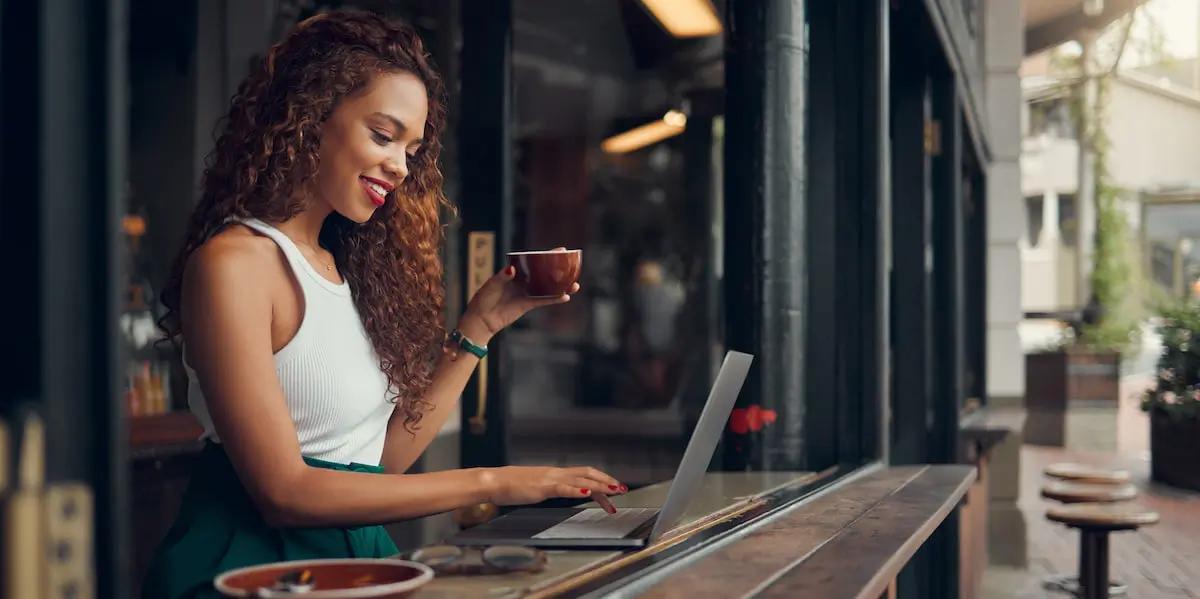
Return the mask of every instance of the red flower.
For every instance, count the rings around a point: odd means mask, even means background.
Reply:
[[[761,432],[762,428],[775,422],[777,415],[774,410],[764,409],[757,405],[753,405],[746,408],[738,408],[733,410],[730,416],[729,427],[731,431],[737,434],[745,434],[750,431]]]

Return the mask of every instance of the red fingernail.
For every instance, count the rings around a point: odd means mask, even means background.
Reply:
[[[586,489],[580,489],[581,494],[585,495],[589,495],[590,494],[590,490]]]
[[[622,493],[627,493],[629,489],[628,488],[628,487],[622,484],[621,486],[620,484],[620,489]]]
[[[606,508],[606,511],[611,514],[615,514],[616,513],[616,509],[615,506],[613,507]]]
[[[621,488],[617,485],[609,485],[610,490],[617,491]]]
[[[515,268],[511,266],[510,266],[505,269],[504,273],[507,275],[511,276],[511,275],[515,274]]]

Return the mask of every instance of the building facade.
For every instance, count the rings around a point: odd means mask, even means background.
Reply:
[[[1200,96],[1190,83],[1155,75],[1154,67],[1119,73],[1110,81],[1110,96],[1103,125],[1111,144],[1107,164],[1112,184],[1123,190],[1130,223],[1146,274],[1162,289],[1177,297],[1191,293],[1191,280],[1183,268],[1192,258],[1177,246],[1198,224],[1179,211],[1180,202],[1196,184],[1196,173],[1200,163],[1195,135],[1200,133]],[[1021,240],[1023,284],[1022,309],[1029,313],[1077,310],[1087,301],[1079,295],[1078,245],[1089,242],[1078,237],[1078,146],[1068,112],[1062,82],[1044,75],[1030,74],[1025,77],[1025,135],[1022,158],[1022,184],[1027,226]],[[1159,207],[1168,202],[1174,207]]]

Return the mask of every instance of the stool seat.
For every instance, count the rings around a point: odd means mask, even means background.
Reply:
[[[1043,487],[1041,493],[1044,498],[1069,504],[1080,503],[1106,503],[1132,500],[1138,496],[1138,488],[1130,483],[1115,485],[1068,481],[1053,481]]]
[[[1135,529],[1142,526],[1153,525],[1159,521],[1159,513],[1134,503],[1076,503],[1053,507],[1046,512],[1047,519],[1080,529],[1115,531]]]
[[[1118,470],[1106,469],[1090,465],[1078,463],[1057,463],[1046,467],[1043,473],[1047,476],[1059,479],[1102,484],[1120,484],[1130,482],[1131,474],[1125,470]]]

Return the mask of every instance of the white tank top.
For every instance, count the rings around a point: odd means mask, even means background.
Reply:
[[[380,465],[387,424],[396,404],[387,399],[387,380],[353,303],[348,283],[336,284],[321,276],[305,258],[292,240],[275,228],[257,219],[236,220],[271,239],[282,249],[303,293],[305,310],[299,329],[293,339],[274,355],[275,370],[298,437],[302,456],[343,464],[352,462],[370,465]],[[189,378],[188,393],[189,407],[205,429],[204,438],[219,442],[195,373],[184,359]]]

